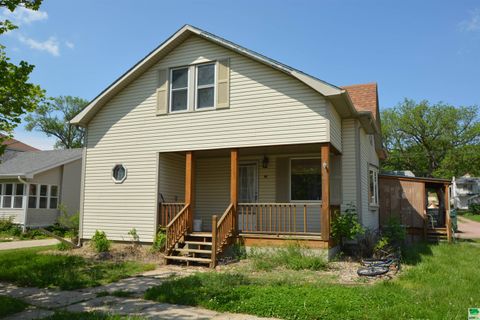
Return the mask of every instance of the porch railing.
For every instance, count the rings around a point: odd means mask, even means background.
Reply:
[[[239,229],[243,233],[278,234],[293,235],[320,235],[320,231],[321,203],[239,203],[238,208],[238,219]]]
[[[166,227],[179,212],[184,208],[185,204],[183,203],[169,203],[163,202],[158,204],[158,220],[157,220],[160,227]]]
[[[166,254],[169,255],[175,246],[175,245],[181,238],[187,234],[188,230],[190,215],[190,204],[186,204],[180,211],[168,224],[166,227]]]

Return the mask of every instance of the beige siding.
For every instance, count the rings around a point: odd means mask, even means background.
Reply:
[[[344,119],[342,122],[342,143],[343,147],[342,160],[342,204],[345,206],[349,204],[353,204],[357,207],[357,194],[358,190],[357,183],[357,134],[357,124],[355,119]]]
[[[159,157],[159,202],[162,199],[161,194],[166,202],[183,202],[185,194],[185,156],[180,154],[168,153],[162,153]]]
[[[85,185],[83,238],[89,238],[96,229],[104,230],[110,238],[121,240],[132,227],[136,228],[142,241],[152,241],[154,226],[157,168],[156,164],[158,152],[285,144],[291,144],[329,141],[327,106],[326,100],[307,86],[280,72],[196,37],[192,37],[179,46],[150,70],[146,72],[103,107],[88,126],[88,135]],[[230,109],[224,110],[194,112],[156,116],[155,109],[156,105],[155,94],[157,83],[157,71],[164,68],[217,59],[230,56]],[[111,178],[111,169],[115,163],[124,163],[128,169],[128,177],[123,184],[114,184]]]
[[[331,143],[338,151],[342,152],[342,120],[332,104],[329,102],[327,103],[326,114],[329,121],[329,134]]]
[[[24,220],[24,209],[10,209],[0,208],[0,219],[9,219],[10,217],[13,218],[13,222],[17,224],[23,224]]]
[[[360,141],[361,145],[360,150],[361,166],[360,170],[361,174],[361,184],[362,206],[362,224],[370,229],[374,230],[378,229],[379,217],[379,212],[377,207],[371,207],[369,204],[369,169],[370,165],[378,166],[378,158],[376,155],[374,145],[370,140],[370,136],[366,134],[362,127],[360,130]]]
[[[81,174],[82,163],[81,159],[63,165],[63,170],[61,188],[61,197],[60,202],[65,206],[68,213],[73,214],[79,211],[80,201]]]

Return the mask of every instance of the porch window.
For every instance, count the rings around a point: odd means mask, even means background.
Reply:
[[[57,209],[58,203],[58,186],[54,185],[53,185],[51,186],[50,187],[50,193],[49,208],[52,209]]]
[[[370,167],[369,170],[369,205],[372,206],[378,206],[378,169],[374,167]]]
[[[37,195],[37,191],[38,189],[36,184],[30,184],[29,187],[28,207],[29,208],[37,208],[37,199],[38,199]]]
[[[215,64],[204,64],[196,67],[196,109],[214,108],[215,86]]]
[[[23,198],[25,191],[25,185],[23,184],[15,184],[15,194],[13,204],[13,208],[22,208],[23,206]]]
[[[310,201],[316,201],[321,200],[322,187],[321,182],[321,162],[319,158],[309,158],[307,159],[291,159],[290,174],[291,200]]]
[[[15,185],[10,183],[11,184],[4,184],[3,189],[3,196],[2,207],[5,208],[11,208],[12,206],[13,187]]]
[[[40,193],[39,208],[47,208],[48,198],[48,185],[40,185]]]
[[[188,97],[189,75],[189,69],[190,68],[186,67],[181,68],[171,69],[171,73],[170,77],[171,81],[170,90],[170,112],[179,112],[188,110]]]

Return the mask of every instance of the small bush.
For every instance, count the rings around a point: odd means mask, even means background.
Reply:
[[[9,231],[15,226],[13,222],[13,217],[9,217],[7,218],[1,218],[0,221],[0,232],[7,232]]]
[[[471,213],[475,215],[480,215],[480,203],[470,203],[468,207],[468,208],[470,212]]]
[[[108,252],[110,249],[111,244],[106,235],[103,231],[96,230],[96,231],[94,235],[91,240],[91,245],[94,250],[99,253],[104,252]]]
[[[245,248],[246,247],[240,244],[236,243],[231,246],[231,252],[234,259],[236,259],[241,260],[246,258],[247,257],[247,253]]]
[[[152,251],[157,252],[159,252],[163,250],[166,244],[166,230],[163,228],[161,228],[157,233],[155,237],[154,241],[152,245]]]
[[[332,219],[331,230],[333,239],[338,242],[342,251],[345,251],[344,240],[352,240],[361,235],[365,232],[363,228],[358,221],[358,216],[354,205],[349,205],[345,211],[341,214],[337,215]]]
[[[69,231],[70,231],[69,235],[73,242],[78,241],[79,225],[80,220],[79,219],[80,215],[79,212],[77,212],[73,214],[69,214],[66,207],[62,204],[59,205],[60,215],[58,221],[59,226],[60,226]]]
[[[59,242],[56,246],[57,250],[62,251],[67,251],[72,249],[72,246],[67,244],[63,242]]]
[[[365,232],[359,237],[358,242],[358,255],[361,257],[371,257],[374,253],[379,242],[378,241],[378,233],[369,229],[365,229]]]
[[[391,218],[387,220],[387,225],[382,228],[382,237],[383,237],[387,240],[389,245],[397,247],[402,245],[406,237],[406,231],[404,226],[400,223],[399,219],[393,218]]]
[[[133,228],[127,233],[131,236],[132,246],[138,246],[139,244],[140,239],[138,234],[136,230],[136,228]]]
[[[275,249],[264,251],[265,250],[252,249],[248,255],[252,260],[254,268],[258,270],[270,271],[278,267],[284,267],[293,270],[323,270],[328,266],[325,258],[306,253],[304,248],[303,248],[297,243],[289,244],[289,245],[285,248]]]

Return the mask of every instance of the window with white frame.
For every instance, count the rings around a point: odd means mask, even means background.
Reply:
[[[369,170],[369,205],[374,206],[378,206],[378,169],[374,167],[370,167]]]
[[[209,63],[196,66],[196,97],[195,102],[196,109],[215,108],[215,63]]]
[[[55,185],[51,185],[50,188],[49,209],[57,209],[58,205],[58,186]]]
[[[2,196],[3,194],[2,204],[2,208],[11,208],[12,206],[13,188],[14,184],[12,183],[8,183],[3,185],[3,191]]]
[[[290,190],[291,200],[312,201],[316,201],[321,200],[322,187],[321,178],[321,160],[318,158],[306,158],[302,159],[291,159],[290,166]]]
[[[20,183],[5,183],[0,185],[0,208],[15,208],[15,209],[19,208],[23,208],[23,200],[25,193],[25,185]]]
[[[23,199],[25,192],[25,185],[23,184],[15,184],[15,194],[13,200],[13,208],[23,208]]]
[[[170,80],[171,78],[170,89],[170,112],[179,112],[188,110],[189,90],[189,67],[179,68],[171,69]]]
[[[38,186],[35,184],[29,184],[29,191],[28,204],[28,208],[37,208],[38,190]]]
[[[39,190],[39,203],[38,208],[47,208],[48,202],[48,185],[40,185]]]

